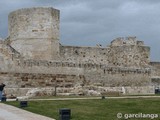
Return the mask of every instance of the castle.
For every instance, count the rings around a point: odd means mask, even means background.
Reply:
[[[0,40],[0,82],[6,83],[6,90],[8,94],[24,95],[30,90],[34,88],[43,88],[47,91],[54,91],[55,85],[58,93],[68,93],[73,92],[76,94],[74,90],[77,86],[85,89],[88,88],[88,90],[95,90],[95,88],[100,91],[106,92],[109,91],[121,91],[127,94],[154,94],[155,88],[160,86],[160,81],[159,83],[160,75],[160,64],[157,62],[150,62],[150,47],[144,45],[144,41],[140,41],[135,37],[117,38],[111,42],[111,44],[106,47],[99,46],[94,47],[64,46],[59,43],[59,39],[60,34],[59,27],[60,22],[59,17],[60,11],[53,8],[38,7],[36,8],[27,8],[18,10],[10,13],[9,18],[9,33],[8,37],[4,40]]]

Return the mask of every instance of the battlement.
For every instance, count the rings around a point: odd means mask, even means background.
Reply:
[[[126,45],[124,46],[130,45],[134,45],[143,46],[144,44],[144,42],[142,41],[138,41],[136,37],[136,36],[132,37],[119,37],[115,39],[111,42],[111,46],[122,46]]]

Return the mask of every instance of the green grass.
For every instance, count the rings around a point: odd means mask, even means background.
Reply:
[[[75,95],[71,96],[38,96],[31,98],[33,99],[50,99],[63,98],[86,98],[87,97],[88,98],[101,97],[103,96],[74,96]],[[104,96],[111,97],[124,97],[137,96],[160,96],[160,94],[146,94],[144,95],[118,95],[120,96],[114,95],[104,95]],[[45,97],[46,98],[44,98],[44,97]]]
[[[72,116],[72,120],[125,120],[123,119],[118,119],[117,117],[117,113],[128,114],[136,114],[140,113],[149,114],[160,114],[160,99],[158,98],[151,98],[149,99],[108,99],[100,100],[102,99],[96,100],[78,100],[58,101],[29,101],[28,103],[28,107],[24,108],[23,109],[36,113],[47,116],[52,118],[59,119],[59,108],[70,108],[71,110]],[[17,101],[13,102],[6,102],[6,103],[14,106],[19,107],[19,102],[15,102]],[[131,120],[138,120],[136,119],[128,119]],[[148,119],[144,119],[145,120],[150,120]],[[140,120],[144,120],[142,119],[140,119]]]

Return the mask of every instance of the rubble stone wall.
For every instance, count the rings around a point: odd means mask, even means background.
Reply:
[[[156,87],[156,88],[160,88],[160,62],[150,62],[150,64],[152,67],[152,76],[151,74],[152,78],[151,76],[152,85]]]
[[[88,47],[83,47],[65,46],[61,46],[60,49],[60,54],[62,61],[65,61],[77,63],[90,63],[103,64],[112,66],[123,67],[134,67],[134,66],[139,68],[142,67],[147,67],[150,61],[150,48],[146,46],[132,45],[128,44],[130,45],[111,46],[106,48]]]

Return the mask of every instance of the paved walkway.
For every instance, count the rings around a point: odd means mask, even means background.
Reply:
[[[52,118],[45,117],[41,115],[36,114],[23,110],[19,108],[14,107],[9,105],[4,104],[0,102],[0,120],[56,120],[54,119],[50,119]]]

